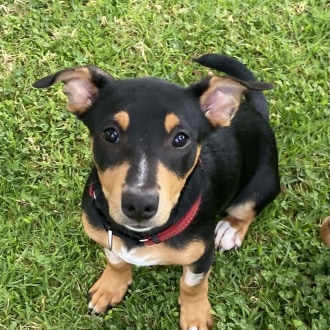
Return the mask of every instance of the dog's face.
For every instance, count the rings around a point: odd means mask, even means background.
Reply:
[[[188,176],[196,164],[199,155],[203,125],[198,124],[204,120],[202,112],[197,110],[198,120],[192,116],[192,109],[200,109],[197,100],[190,96],[190,92],[182,88],[157,79],[147,78],[121,81],[108,85],[94,103],[85,121],[91,132],[92,138],[92,148],[94,159],[105,196],[108,201],[110,214],[115,221],[135,231],[143,231],[163,225],[167,220],[171,211],[177,200]]]
[[[82,120],[90,130],[93,158],[97,169],[104,194],[108,202],[110,215],[113,220],[131,230],[144,232],[165,224],[173,208],[177,203],[187,179],[198,162],[203,140],[216,127],[229,125],[231,120],[239,106],[242,93],[247,89],[266,89],[269,85],[257,82],[247,83],[228,78],[210,77],[188,88],[184,88],[156,78],[149,78],[122,80],[116,80],[98,68],[90,66],[62,71],[37,81],[34,87],[47,87],[58,81],[65,82],[64,92],[68,95],[68,109]]]

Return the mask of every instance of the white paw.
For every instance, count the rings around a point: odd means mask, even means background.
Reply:
[[[232,227],[228,221],[222,220],[223,221],[219,221],[216,227],[215,232],[215,245],[216,249],[218,249],[222,251],[239,248],[242,244],[242,240],[239,236],[238,231],[236,228]]]

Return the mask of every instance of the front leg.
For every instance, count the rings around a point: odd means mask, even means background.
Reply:
[[[123,261],[112,252],[106,249],[105,251],[108,258],[108,263],[102,275],[89,290],[90,301],[88,306],[91,313],[99,314],[105,312],[109,307],[113,307],[119,304],[122,300],[129,286],[132,282],[132,265]]]
[[[180,280],[180,295],[179,299],[180,309],[180,326],[182,330],[205,330],[212,329],[213,319],[210,313],[211,307],[208,298],[208,279],[210,271],[197,273],[198,269],[191,265],[183,267],[183,274]]]
[[[276,144],[272,134],[267,137],[260,137],[264,144],[260,151],[258,162],[259,163],[254,175],[247,184],[240,192],[231,203],[230,207],[227,209],[228,215],[224,220],[218,222],[215,231],[215,244],[216,248],[222,251],[240,247],[242,244],[250,225],[254,219],[268,203],[274,200],[277,195],[280,191],[280,184],[278,170],[278,165]]]

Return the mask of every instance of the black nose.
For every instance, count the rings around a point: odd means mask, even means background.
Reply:
[[[158,209],[159,198],[157,194],[146,193],[128,192],[123,192],[122,199],[122,210],[124,214],[128,217],[137,221],[147,220],[153,217],[156,213]]]

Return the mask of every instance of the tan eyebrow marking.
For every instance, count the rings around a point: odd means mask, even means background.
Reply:
[[[166,114],[164,125],[167,132],[169,133],[180,123],[180,119],[175,114],[171,113],[167,115]]]
[[[128,113],[126,111],[122,110],[123,111],[120,111],[114,115],[114,119],[118,124],[123,131],[126,131],[128,127],[130,122],[130,118]]]

